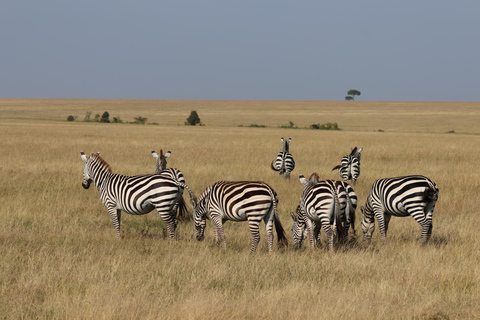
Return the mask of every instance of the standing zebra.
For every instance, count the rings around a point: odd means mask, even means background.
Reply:
[[[279,152],[275,160],[271,164],[271,168],[275,171],[279,171],[279,174],[282,175],[285,173],[285,178],[290,178],[290,173],[294,170],[295,166],[295,162],[292,155],[289,152],[289,144],[291,141],[291,137],[286,142],[282,136],[281,140],[283,145],[282,152]]]
[[[174,205],[182,194],[184,188],[190,189],[185,184],[175,179],[165,176],[152,174],[133,176],[126,176],[112,173],[110,165],[98,154],[93,153],[88,157],[81,151],[81,158],[85,163],[83,171],[83,176],[84,180],[82,185],[85,189],[89,188],[92,181],[99,191],[101,200],[107,209],[111,218],[116,233],[116,237],[120,239],[120,232],[121,210],[129,214],[140,215],[146,214],[155,209],[162,218],[166,225],[169,232],[170,239],[174,239],[176,224],[176,218],[172,211]]]
[[[360,174],[360,164],[361,152],[364,148],[358,149],[356,147],[352,149],[351,154],[343,157],[340,164],[333,168],[332,171],[339,169],[339,174],[342,179],[346,182],[351,179],[353,185],[355,185],[357,179]]]
[[[260,239],[259,226],[262,220],[266,223],[267,238],[269,253],[273,248],[273,223],[275,226],[279,245],[283,246],[287,245],[287,241],[284,230],[278,216],[277,208],[278,198],[277,194],[270,186],[263,182],[259,181],[245,181],[235,182],[219,181],[207,187],[205,191],[199,196],[198,201],[194,208],[194,222],[196,230],[196,236],[198,241],[203,241],[207,215],[208,213],[214,225],[215,231],[215,243],[220,243],[226,248],[225,236],[223,224],[226,220],[237,221],[248,221],[252,239],[251,254],[255,252]]]
[[[331,180],[319,181],[318,174],[313,173],[308,182],[302,174],[299,179],[305,187],[295,214],[291,213],[292,218],[294,222],[292,229],[294,246],[299,249],[308,234],[312,248],[315,246],[315,241],[320,246],[320,228],[323,228],[327,236],[330,252],[334,247],[334,236],[336,236],[341,240],[345,239],[348,235],[348,230],[351,225],[355,234],[354,224],[357,199],[356,194],[350,186],[343,182]],[[333,224],[333,231],[330,225]]]
[[[178,181],[185,184],[185,180],[182,172],[175,168],[166,168],[167,163],[166,159],[171,155],[170,149],[164,156],[161,148],[159,156],[155,151],[151,151],[153,157],[156,158],[156,169],[155,174],[160,174],[160,175],[169,177]],[[187,210],[185,202],[183,196],[183,189],[182,187],[181,194],[178,200],[175,204],[172,210],[175,215],[176,215],[178,220],[185,221],[188,217],[186,214]],[[177,216],[176,214],[180,205],[180,210]],[[156,218],[158,219],[159,214],[157,211]]]
[[[380,179],[375,182],[372,187],[366,202],[365,207],[360,207],[363,215],[362,224],[362,229],[365,240],[370,240],[375,228],[375,216],[377,219],[382,241],[385,241],[390,220],[392,216],[402,217],[411,216],[422,226],[421,240],[425,244],[429,239],[433,229],[432,219],[434,208],[438,198],[439,192],[437,185],[429,178],[419,175],[413,175],[400,177]]]

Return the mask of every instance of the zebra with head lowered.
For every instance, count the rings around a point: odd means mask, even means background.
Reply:
[[[362,229],[365,240],[370,240],[375,228],[375,217],[377,218],[381,239],[385,241],[390,220],[392,216],[402,217],[411,216],[422,226],[422,230],[421,237],[422,243],[426,243],[429,239],[431,235],[433,226],[432,221],[433,212],[439,195],[439,190],[437,186],[433,181],[426,177],[421,175],[413,175],[400,177],[380,179],[373,184],[366,202],[365,207],[360,207],[363,215],[362,224]]]
[[[279,218],[277,209],[278,197],[275,191],[266,183],[259,181],[240,181],[236,182],[220,181],[207,187],[205,191],[200,195],[194,209],[194,222],[196,230],[196,237],[198,241],[204,240],[204,233],[206,225],[207,213],[214,224],[215,232],[215,243],[220,243],[226,248],[225,236],[223,224],[227,220],[239,222],[248,220],[252,239],[252,243],[250,254],[254,253],[260,240],[259,227],[262,219],[266,225],[268,248],[270,253],[273,248],[273,225],[275,225],[279,245],[283,247],[288,244],[285,233]]]
[[[360,164],[361,152],[363,148],[358,149],[356,147],[352,149],[351,154],[343,157],[340,165],[335,166],[332,170],[333,171],[337,169],[339,170],[339,174],[342,179],[346,182],[351,179],[353,185],[355,185],[357,179],[360,174]]]
[[[291,213],[294,223],[292,227],[293,239],[295,248],[300,248],[305,238],[309,235],[311,247],[315,248],[315,241],[320,247],[320,228],[323,228],[327,236],[329,250],[332,251],[334,247],[334,237],[336,236],[341,242],[348,237],[348,231],[351,225],[355,235],[355,213],[357,202],[357,196],[351,187],[345,182],[330,180],[320,181],[317,173],[313,173],[308,182],[302,174],[299,179],[305,187],[295,214]]]
[[[167,159],[171,154],[170,149],[164,156],[162,148],[160,151],[160,155],[153,150],[151,152],[152,156],[156,159],[156,169],[155,174],[161,174],[162,176],[166,176],[181,182],[185,185],[185,180],[183,175],[181,171],[175,168],[166,168],[167,163]],[[189,218],[186,214],[187,210],[185,202],[183,198],[183,189],[182,192],[182,196],[179,197],[178,202],[176,202],[172,210],[176,214],[180,205],[180,211],[178,212],[177,219],[181,221],[187,220]],[[156,217],[158,220],[158,211]]]
[[[169,234],[170,239],[174,239],[176,224],[176,217],[172,210],[175,204],[182,195],[184,187],[190,190],[184,183],[167,176],[152,174],[133,176],[127,176],[113,173],[109,164],[98,154],[93,153],[88,157],[81,151],[81,158],[85,162],[83,172],[83,181],[82,185],[85,189],[89,188],[92,181],[99,191],[101,200],[107,209],[113,224],[116,233],[116,237],[120,239],[120,233],[121,211],[135,215],[141,215],[146,214],[155,209],[166,224]]]
[[[278,171],[280,175],[284,175],[285,179],[290,177],[290,173],[294,170],[295,166],[295,162],[292,155],[289,152],[289,144],[292,139],[285,140],[282,136],[281,140],[283,145],[282,152],[279,152],[275,160],[271,162],[271,167],[273,171]]]

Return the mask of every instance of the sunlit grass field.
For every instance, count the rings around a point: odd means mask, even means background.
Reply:
[[[0,319],[233,319],[469,319],[480,318],[480,264],[479,209],[480,174],[477,157],[480,152],[480,103],[286,101],[68,100],[0,99]],[[155,160],[149,152],[160,149],[173,151],[167,166],[179,168],[197,197],[208,185],[220,180],[264,180],[278,192],[280,217],[290,243],[288,250],[268,253],[265,229],[256,254],[249,256],[251,241],[247,223],[225,223],[227,250],[215,245],[212,225],[208,221],[205,242],[196,242],[193,221],[179,224],[176,241],[169,244],[163,222],[156,221],[154,212],[144,216],[122,215],[121,240],[116,240],[112,223],[95,187],[85,190],[81,187],[83,164],[79,153],[100,152],[115,173],[132,175],[155,172]],[[434,213],[432,241],[423,247],[419,242],[421,227],[411,218],[392,218],[386,244],[380,243],[378,227],[369,246],[363,242],[360,225],[361,213],[357,210],[356,235],[348,246],[339,247],[333,254],[321,249],[311,250],[308,245],[297,251],[293,251],[290,212],[297,206],[303,187],[297,176],[318,172],[323,179],[339,179],[337,172],[331,170],[353,146],[363,147],[360,177],[355,188],[360,204],[364,204],[370,188],[375,179],[421,173],[436,182],[441,192]],[[270,163],[281,149],[280,137],[293,138],[289,148],[297,163],[290,180],[285,180],[270,169]],[[101,114],[105,111],[125,121],[131,121],[138,116],[147,117],[150,125],[86,123],[81,121],[87,111]],[[312,124],[336,122],[342,130],[332,131],[304,129]],[[196,110],[205,126],[184,126],[191,110]],[[78,116],[78,122],[66,122],[67,115]],[[279,128],[292,122],[300,129]],[[253,123],[267,128],[250,128]]]

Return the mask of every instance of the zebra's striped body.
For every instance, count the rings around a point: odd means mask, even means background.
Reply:
[[[241,181],[237,182],[219,181],[209,186],[200,196],[194,210],[194,221],[197,234],[197,240],[202,241],[204,238],[204,232],[206,224],[207,213],[215,226],[215,239],[217,244],[222,243],[223,247],[226,247],[223,223],[228,220],[237,222],[242,221],[248,221],[252,238],[252,245],[250,253],[254,253],[260,240],[259,226],[262,220],[265,221],[268,239],[268,246],[270,253],[273,248],[273,223],[275,226],[279,244],[283,245],[287,242],[284,231],[279,219],[277,209],[278,198],[276,193],[270,186],[263,182],[257,181]]]
[[[155,208],[165,223],[169,232],[170,239],[174,238],[176,223],[176,219],[175,214],[171,211],[174,205],[182,195],[183,188],[188,188],[184,183],[172,178],[168,176],[152,174],[133,176],[126,176],[112,173],[110,166],[101,158],[99,154],[92,154],[88,157],[82,152],[81,157],[85,162],[83,175],[84,179],[82,186],[87,190],[92,181],[100,192],[100,199],[107,209],[111,218],[116,233],[116,237],[120,239],[120,229],[121,211],[135,215],[140,215],[147,214]]]
[[[156,169],[155,174],[157,174],[174,179],[185,184],[185,180],[182,172],[175,168],[166,168],[167,163],[166,159],[171,155],[171,151],[168,151],[164,156],[162,148],[160,151],[160,155],[153,151],[151,152],[153,157],[156,158]],[[186,214],[187,210],[185,202],[183,196],[183,187],[181,190],[181,194],[174,206],[172,210],[173,214],[177,217],[178,220],[183,221],[188,218]],[[156,218],[157,220],[159,215],[157,211]],[[177,211],[180,206],[180,209],[177,216]]]
[[[334,234],[341,240],[348,237],[348,231],[351,224],[354,231],[355,213],[357,202],[357,196],[351,187],[344,182],[331,180],[319,181],[318,176],[315,172],[308,182],[302,175],[299,180],[305,185],[297,210],[297,215],[291,214],[294,221],[292,229],[295,248],[300,248],[307,234],[309,235],[311,247],[315,247],[315,241],[320,247],[320,228],[323,228],[327,236],[330,251],[334,249]],[[331,226],[333,223],[333,231]]]
[[[433,212],[438,198],[439,192],[438,188],[434,182],[428,178],[420,175],[412,175],[400,177],[380,179],[375,182],[372,187],[366,202],[365,207],[360,207],[363,214],[362,225],[362,230],[364,234],[364,239],[370,240],[375,228],[375,217],[377,218],[381,239],[385,241],[389,223],[392,216],[402,217],[411,216],[422,226],[422,231],[421,236],[422,242],[427,242],[431,235],[433,226],[432,221]]]
[[[295,166],[295,162],[292,155],[289,152],[289,144],[291,141],[291,137],[287,141],[282,137],[281,139],[283,146],[282,152],[279,152],[275,160],[271,162],[271,167],[273,171],[278,171],[280,175],[284,175],[285,179],[290,177],[290,173],[294,170]]]
[[[358,149],[356,147],[352,149],[351,154],[343,157],[340,164],[333,168],[332,171],[338,169],[340,177],[346,182],[351,179],[353,185],[355,185],[357,179],[360,174],[360,166],[361,152],[364,148]]]

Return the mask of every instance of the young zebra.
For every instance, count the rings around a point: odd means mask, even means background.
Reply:
[[[181,196],[183,188],[189,189],[185,184],[177,180],[167,176],[152,174],[133,176],[126,176],[113,173],[109,164],[97,154],[92,153],[89,157],[81,151],[81,158],[85,163],[83,171],[84,180],[82,185],[85,189],[89,188],[92,181],[99,191],[101,200],[107,209],[110,216],[116,233],[116,237],[120,239],[120,232],[121,210],[129,214],[140,215],[146,214],[155,209],[162,218],[166,225],[169,232],[170,239],[174,239],[176,224],[176,218],[171,209]]]
[[[365,240],[370,240],[375,228],[375,216],[377,219],[382,241],[385,241],[390,220],[392,216],[402,217],[411,216],[422,226],[421,241],[425,244],[429,239],[433,229],[432,220],[433,212],[439,193],[438,188],[434,182],[428,178],[420,175],[413,175],[400,177],[380,179],[375,182],[372,187],[366,202],[365,207],[360,207],[363,215],[362,224],[362,229]]]
[[[273,223],[275,226],[279,245],[283,247],[287,245],[287,241],[284,230],[278,216],[277,208],[278,198],[276,193],[270,186],[263,182],[259,181],[243,181],[235,182],[219,181],[207,187],[205,191],[201,194],[194,208],[194,222],[196,230],[196,236],[198,241],[204,240],[204,233],[206,225],[206,218],[208,213],[214,225],[215,231],[215,243],[220,243],[226,248],[225,236],[223,224],[226,220],[235,221],[248,221],[252,239],[252,243],[250,254],[254,253],[260,240],[259,227],[262,220],[266,223],[267,238],[269,253],[273,248]]]
[[[279,152],[275,160],[271,162],[271,167],[273,171],[278,171],[280,175],[285,174],[284,178],[290,178],[290,173],[294,170],[295,166],[295,162],[292,155],[289,152],[289,144],[291,141],[291,137],[286,142],[282,136],[281,140],[283,145],[282,152]]]
[[[300,203],[297,207],[296,214],[290,213],[294,222],[292,229],[294,245],[298,250],[301,246],[308,233],[312,249],[315,245],[315,241],[320,247],[320,228],[323,228],[327,236],[330,252],[334,247],[334,236],[337,236],[340,241],[348,237],[348,230],[351,224],[355,234],[354,226],[357,198],[355,193],[349,185],[343,182],[330,180],[320,181],[317,173],[313,173],[308,182],[302,174],[299,179],[305,187],[301,197]],[[330,225],[333,224],[333,231]]]
[[[335,166],[332,171],[339,169],[339,174],[342,179],[346,182],[351,179],[353,185],[355,185],[357,179],[360,174],[360,164],[361,152],[364,148],[358,149],[356,147],[352,149],[351,154],[343,157],[340,165]]]
[[[163,151],[161,148],[160,153],[160,155],[158,155],[153,149],[151,152],[153,157],[156,158],[156,172],[154,173],[158,174],[162,172],[162,171],[166,169],[167,161],[166,159],[171,155],[171,151],[170,150],[164,155],[163,156]]]
[[[159,156],[155,151],[151,151],[153,157],[156,158],[156,169],[155,174],[161,174],[162,176],[166,176],[176,180],[185,184],[185,180],[183,175],[181,171],[175,168],[166,168],[167,163],[166,159],[171,155],[170,149],[164,156],[161,148]],[[186,214],[187,210],[185,202],[183,196],[183,189],[182,187],[181,194],[178,200],[175,204],[172,210],[175,215],[179,221],[184,221],[188,219],[188,217]],[[155,218],[158,219],[158,211]],[[177,210],[180,205],[180,210]],[[177,211],[179,212],[177,216]]]

